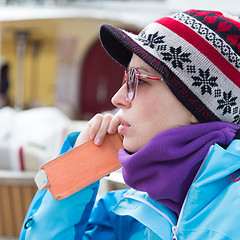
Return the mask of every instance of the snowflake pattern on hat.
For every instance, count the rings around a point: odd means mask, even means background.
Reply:
[[[218,77],[213,74],[209,68],[204,69],[195,65],[189,65],[189,63],[192,63],[191,56],[191,52],[184,52],[181,46],[172,46],[167,44],[172,42],[166,42],[168,36],[159,34],[159,31],[151,32],[151,28],[147,27],[139,33],[137,40],[144,43],[142,45],[148,46],[158,52],[163,56],[162,61],[166,63],[167,62],[171,64],[172,68],[177,69],[183,70],[190,74],[194,82],[190,85],[201,89],[201,94],[203,95],[208,94],[213,96],[216,100],[218,104],[215,110],[222,110],[222,116],[229,114],[234,114],[233,118],[235,123],[239,122],[239,113],[236,101],[239,96],[231,96],[233,95],[232,91],[229,92],[221,91],[217,82]],[[238,66],[236,59],[236,53],[233,53],[227,45],[213,33],[205,27],[203,27],[203,24],[199,23],[194,19],[193,21],[190,16],[184,17],[184,13],[173,15],[173,18],[177,18],[182,20],[186,23],[191,25],[195,29],[213,43],[219,50],[219,51],[224,53],[224,55],[231,59],[234,64]],[[233,111],[233,107],[238,110]],[[188,65],[184,64],[188,62]],[[173,72],[176,74],[176,71]]]
[[[175,48],[171,46],[169,50],[169,52],[161,52],[161,53],[164,57],[163,56],[163,60],[170,61],[174,68],[176,68],[178,67],[183,70],[183,63],[188,62],[188,63],[192,61],[189,59],[189,55],[190,57],[191,53],[184,53],[182,50],[181,46]]]
[[[165,36],[159,36],[158,32],[156,32],[153,34],[145,35],[143,31],[141,37],[139,37],[139,40],[142,41],[144,46],[148,46],[152,48],[156,48],[154,47],[159,44],[164,43],[164,41],[163,40]]]
[[[236,99],[239,97],[233,97],[232,95],[232,91],[228,92],[227,94],[227,92],[223,92],[223,98],[219,100],[216,101],[220,104],[219,105],[217,109],[223,109],[223,115],[225,115],[227,113],[231,114],[232,112],[232,107],[236,105]],[[236,113],[236,108],[235,111]]]
[[[122,65],[127,67],[133,52],[162,75],[172,92],[185,107],[201,122],[218,121],[220,120],[240,124],[240,52],[240,23],[230,18],[226,17],[220,12],[201,10],[190,10],[185,12],[162,18],[150,24],[137,35],[128,32],[124,30],[109,26],[104,27],[104,34],[109,34],[110,41],[116,41],[114,44],[104,45],[111,56]]]
[[[202,96],[203,95],[206,93],[212,94],[212,89],[213,87],[217,87],[219,85],[216,82],[216,81],[218,78],[219,77],[212,76],[210,75],[210,71],[209,67],[205,72],[203,69],[199,68],[199,75],[197,76],[192,76],[192,78],[194,81],[195,82],[191,85],[201,87]]]

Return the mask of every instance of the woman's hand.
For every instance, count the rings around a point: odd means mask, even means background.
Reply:
[[[107,133],[112,134],[116,133],[119,123],[118,119],[116,115],[108,114],[104,115],[100,114],[96,114],[88,123],[86,127],[81,133],[78,138],[74,146],[75,147],[80,145],[90,140],[94,140],[95,145],[100,145],[102,144]]]

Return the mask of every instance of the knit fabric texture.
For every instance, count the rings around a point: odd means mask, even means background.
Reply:
[[[199,168],[211,145],[217,143],[225,145],[229,145],[239,128],[240,127],[234,124],[223,122],[208,122],[210,123],[195,124],[187,126],[170,129],[160,133],[150,140],[148,144],[138,151],[132,154],[123,149],[119,150],[119,159],[123,167],[122,171],[124,179],[127,185],[137,190],[147,192],[150,198],[159,202],[167,206],[178,214],[179,214],[188,190]]]
[[[173,93],[184,106],[197,118],[199,122],[222,121],[230,122],[240,125],[240,55],[240,21],[224,16],[221,12],[201,10],[190,10],[165,17],[160,19],[150,24],[137,35],[130,33],[126,31],[106,24],[101,26],[100,33],[100,38],[103,46],[110,55],[118,62],[122,65],[127,68],[133,54],[133,52],[163,76],[164,79]]]

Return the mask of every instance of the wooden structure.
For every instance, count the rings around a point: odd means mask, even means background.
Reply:
[[[0,170],[0,239],[10,238],[9,237],[18,239],[20,233],[24,218],[31,202],[37,190],[34,180],[33,180],[35,173],[29,172],[22,172],[6,171]]]

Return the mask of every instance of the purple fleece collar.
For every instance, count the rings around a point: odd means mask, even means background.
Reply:
[[[123,149],[119,150],[119,159],[123,167],[123,176],[127,185],[137,190],[147,192],[150,198],[159,202],[167,206],[178,214],[180,213],[180,210],[188,190],[202,162],[208,151],[210,146],[216,143],[227,145],[231,142],[234,137],[239,126],[224,122],[212,122],[208,123],[196,124],[167,130],[157,135],[143,148],[136,153],[130,154]]]

